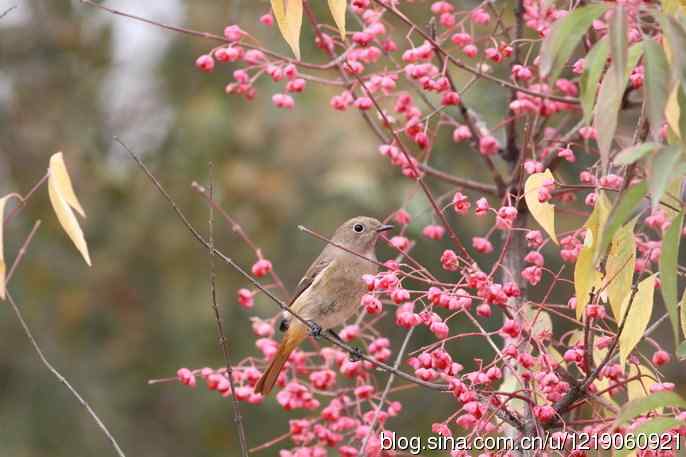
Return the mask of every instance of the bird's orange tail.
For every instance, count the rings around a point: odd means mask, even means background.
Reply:
[[[270,393],[277,380],[283,366],[288,359],[291,353],[306,337],[308,333],[307,326],[298,321],[292,322],[281,343],[274,357],[266,370],[255,386],[255,392],[260,393],[266,396]]]

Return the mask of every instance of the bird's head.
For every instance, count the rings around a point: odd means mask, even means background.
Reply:
[[[364,253],[371,249],[373,249],[380,233],[392,229],[393,225],[384,224],[375,218],[360,216],[351,219],[347,221],[338,228],[332,238],[332,241],[358,253]]]

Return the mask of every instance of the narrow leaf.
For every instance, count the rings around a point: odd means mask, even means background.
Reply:
[[[615,136],[620,108],[622,99],[630,71],[634,68],[641,56],[643,48],[641,43],[637,43],[629,49],[628,56],[628,64],[624,63],[623,78],[617,78],[617,62],[613,62],[604,77],[599,90],[593,123],[598,135],[597,139],[603,170],[607,169],[612,142]]]
[[[347,0],[328,0],[329,8],[332,15],[341,35],[341,39],[345,41],[346,27],[346,16]]]
[[[681,87],[677,82],[669,93],[665,108],[664,117],[671,131],[677,138],[681,139],[681,107],[679,103],[679,94],[681,91]]]
[[[628,402],[622,408],[619,413],[615,422],[615,426],[620,426],[643,414],[661,407],[675,407],[686,408],[686,401],[674,392],[659,392],[649,396]]]
[[[654,293],[656,278],[656,273],[641,281],[638,285],[638,291],[634,294],[628,294],[623,303],[621,309],[622,316],[626,316],[623,330],[619,338],[620,358],[622,364],[625,364],[629,355],[639,341],[643,338],[643,334],[651,317],[654,303],[653,297]]]
[[[608,284],[607,289],[608,298],[613,315],[618,322],[622,319],[621,310],[622,304],[627,295],[630,294],[633,281],[633,277],[636,260],[636,244],[633,233],[636,219],[620,228],[615,234],[612,240],[606,263],[606,268],[605,280]]]
[[[641,159],[650,153],[661,147],[661,144],[649,142],[650,143],[641,143],[624,149],[614,157],[613,164],[620,166],[630,165]]]
[[[67,171],[62,152],[57,153],[52,155],[49,162],[50,176],[60,190],[63,197],[69,206],[76,211],[83,217],[87,217],[74,192],[71,180]]]
[[[6,296],[6,264],[4,258],[3,230],[4,222],[4,209],[9,196],[4,197],[0,198],[0,299],[4,300]]]
[[[584,244],[575,263],[574,280],[576,303],[576,313],[577,319],[581,318],[589,301],[591,291],[599,286],[602,279],[602,275],[594,266],[594,254],[598,241],[599,234],[606,222],[609,211],[609,203],[605,194],[601,192],[591,215],[584,225],[587,229],[585,235]]]
[[[529,176],[525,183],[525,200],[530,213],[539,224],[548,234],[555,243],[558,243],[555,231],[555,222],[554,205],[547,202],[541,203],[538,198],[538,191],[548,181],[555,179],[549,169],[542,173],[535,173]]]
[[[677,357],[681,360],[682,360],[686,359],[686,341],[682,341],[680,345],[678,347],[676,353]]]
[[[303,7],[302,0],[271,0],[271,6],[279,28],[284,39],[288,43],[297,59],[300,60],[300,35],[302,24]]]
[[[62,162],[60,156],[53,162],[56,153],[50,161],[51,168],[48,183],[49,198],[59,222],[69,237],[82,255],[87,264],[91,267],[91,260],[89,255],[88,248],[78,221],[66,196],[71,191],[65,188],[65,182],[63,178],[60,174],[59,166],[54,174],[52,164]]]
[[[566,16],[558,20],[552,25],[550,33],[546,37],[543,42],[541,50],[541,64],[540,69],[542,77],[547,77],[551,81],[556,80],[562,67],[566,64],[583,36],[594,20],[606,11],[607,6],[603,4],[594,4],[585,6],[576,9]]]
[[[686,90],[686,31],[681,23],[673,16],[663,17],[662,26],[668,41],[672,60],[672,66],[676,73],[676,76],[681,83],[682,87]]]
[[[683,209],[672,221],[663,238],[659,263],[660,267],[661,292],[671,321],[675,340],[675,345],[678,345],[679,337],[679,324],[677,278],[677,268],[682,226],[684,216]]]
[[[649,170],[648,183],[651,196],[651,204],[656,208],[663,195],[666,188],[670,182],[673,175],[678,168],[677,164],[682,156],[680,146],[672,145],[660,149],[655,155],[653,159],[649,164]]]
[[[592,47],[585,59],[585,69],[580,79],[580,83],[581,95],[580,99],[584,115],[584,119],[583,123],[587,124],[591,119],[598,89],[598,85],[607,61],[609,53],[609,46],[607,36],[605,36]]]
[[[617,3],[610,21],[608,33],[610,38],[610,50],[613,63],[614,75],[617,87],[622,87],[624,83],[624,75],[627,69],[627,56],[628,52],[627,39],[627,28],[628,30],[626,15],[623,5],[621,3]]]
[[[594,261],[596,265],[605,254],[606,250],[616,231],[625,223],[629,220],[642,199],[646,196],[648,189],[646,182],[642,182],[627,188],[620,195],[617,202],[610,212],[607,223],[601,232],[599,244]]]
[[[659,139],[660,135],[659,131],[665,120],[665,111],[667,100],[669,95],[670,75],[670,68],[665,54],[663,49],[655,40],[646,38],[643,42],[645,57],[645,83],[644,87],[651,133],[653,139]]]

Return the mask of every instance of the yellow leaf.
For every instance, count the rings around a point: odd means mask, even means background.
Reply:
[[[4,260],[3,237],[4,213],[4,208],[9,196],[4,197],[0,198],[0,299],[4,300],[6,295],[5,277],[6,269],[6,265]]]
[[[607,292],[608,298],[612,312],[618,323],[621,319],[621,307],[626,295],[630,293],[636,260],[636,244],[633,233],[636,220],[635,219],[618,229],[612,240],[606,263],[605,283],[607,284]]]
[[[542,173],[535,173],[529,176],[525,183],[524,196],[529,211],[534,218],[548,234],[555,243],[558,244],[555,231],[555,222],[554,205],[547,202],[541,203],[538,198],[538,190],[548,181],[554,180],[554,177],[548,168]]]
[[[302,0],[271,0],[271,4],[273,12],[282,35],[291,48],[297,59],[300,60],[300,44],[299,46],[301,28],[302,24],[303,6]]]
[[[80,206],[71,186],[71,182],[67,173],[64,164],[61,153],[57,153],[51,157],[48,181],[48,188],[50,201],[57,217],[61,225],[67,234],[84,258],[87,264],[91,267],[91,260],[89,254],[87,245],[78,221],[72,209],[73,205]],[[83,214],[83,209],[73,208]]]
[[[668,124],[670,128],[675,135],[680,138],[681,134],[680,129],[680,109],[678,101],[678,90],[680,86],[678,82],[671,91],[666,104],[665,109],[665,117]]]
[[[621,308],[622,315],[627,313],[623,330],[619,338],[620,356],[621,363],[625,364],[628,356],[639,341],[643,338],[643,334],[649,322],[652,313],[653,305],[653,296],[655,287],[656,273],[641,281],[638,285],[638,289],[631,302],[632,293],[626,296]],[[630,303],[631,303],[628,314],[626,310]]]
[[[82,217],[86,217],[85,213],[76,196],[68,173],[64,161],[62,152],[58,152],[52,155],[49,162],[50,178],[54,180],[61,191],[63,197],[68,205],[79,213]]]
[[[590,294],[593,289],[599,289],[602,279],[602,274],[595,267],[593,262],[595,249],[600,234],[603,229],[610,210],[610,204],[605,194],[600,192],[595,206],[591,215],[584,225],[586,229],[583,247],[581,249],[575,265],[574,275],[574,279],[576,303],[576,315],[577,319],[581,319],[590,298]]]
[[[346,28],[346,16],[347,0],[328,0],[329,8],[337,26],[341,35],[342,40],[345,40]]]

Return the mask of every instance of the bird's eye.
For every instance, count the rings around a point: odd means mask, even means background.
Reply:
[[[356,224],[353,226],[353,230],[357,233],[362,233],[364,230],[364,226],[361,224]]]

